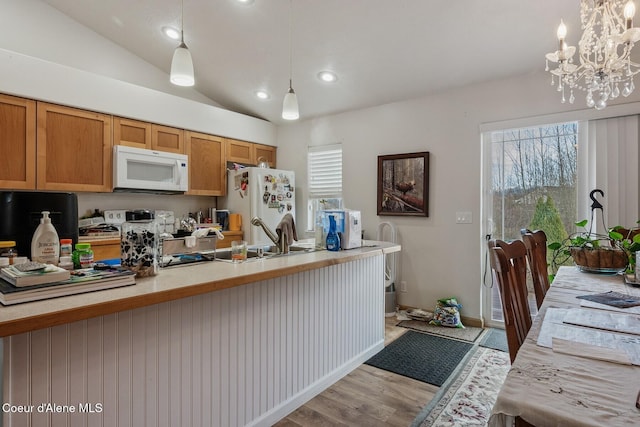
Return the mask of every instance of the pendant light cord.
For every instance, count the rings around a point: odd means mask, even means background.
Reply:
[[[181,45],[184,45],[184,0],[181,0]]]
[[[293,0],[290,0],[289,26],[289,63],[290,85],[290,90],[292,87],[292,24],[293,20],[292,19],[292,8]]]

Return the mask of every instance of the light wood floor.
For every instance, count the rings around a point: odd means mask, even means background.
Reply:
[[[404,427],[409,426],[419,412],[433,397],[439,387],[408,378],[363,364],[320,394],[277,423],[277,427],[301,426],[305,427],[326,426],[394,426]],[[394,326],[397,322],[395,317],[386,318],[385,335],[385,344],[392,341],[407,331],[407,329]]]

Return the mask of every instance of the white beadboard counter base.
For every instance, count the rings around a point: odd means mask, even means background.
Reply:
[[[187,266],[162,269],[156,276],[136,279],[136,285],[8,306],[0,306],[0,337],[6,336],[98,316],[234,287],[262,280],[285,276],[289,274],[316,269],[325,266],[349,262],[358,258],[373,256],[380,252],[387,253],[400,251],[400,245],[384,242],[366,241],[367,246],[357,249],[335,252],[330,252],[325,250],[308,253],[283,256],[237,264],[215,261]]]
[[[338,252],[319,251],[238,264],[215,262],[161,270],[156,277],[141,280],[134,286],[0,308],[0,330],[3,336],[3,404],[33,406],[33,413],[3,412],[4,425],[174,426],[270,426],[365,361],[384,347],[384,254],[401,250],[398,245],[376,242],[377,246]],[[64,412],[37,411],[40,404],[63,404]]]

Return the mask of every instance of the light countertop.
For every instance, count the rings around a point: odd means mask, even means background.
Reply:
[[[296,273],[348,262],[382,253],[391,253],[400,251],[400,245],[386,242],[364,241],[361,248],[332,252],[325,250],[249,261],[242,263],[233,263],[218,261],[161,269],[156,276],[136,279],[136,285],[45,300],[0,307],[0,337],[2,337],[90,318],[188,297]]]

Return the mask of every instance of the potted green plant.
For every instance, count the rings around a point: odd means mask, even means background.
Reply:
[[[623,271],[635,265],[635,252],[640,249],[640,229],[627,229],[621,226],[609,228],[606,235],[593,233],[586,229],[588,221],[583,220],[574,224],[584,230],[572,234],[561,242],[552,242],[547,246],[552,252],[552,259],[551,264],[554,275],[560,265],[565,265],[572,258],[577,267],[584,271],[593,272],[605,272],[610,273]]]

